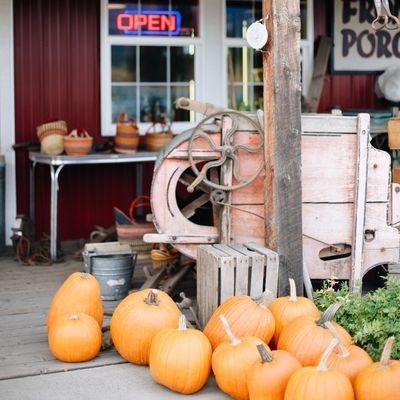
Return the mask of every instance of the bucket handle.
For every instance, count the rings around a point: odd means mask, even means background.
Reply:
[[[136,220],[134,214],[135,210],[139,208],[146,207],[151,207],[150,198],[150,197],[145,195],[140,195],[135,198],[132,202],[129,209],[129,216],[132,222],[132,223],[136,223]],[[143,201],[142,204],[138,202]]]

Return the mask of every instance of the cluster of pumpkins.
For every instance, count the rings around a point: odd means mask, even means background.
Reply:
[[[212,370],[219,388],[236,400],[390,400],[400,399],[400,362],[390,359],[394,338],[388,339],[380,361],[375,363],[363,349],[352,344],[352,339],[346,330],[331,320],[340,305],[335,303],[321,316],[312,300],[296,295],[295,283],[291,280],[291,295],[272,300],[266,296],[257,302],[246,296],[241,295],[232,297],[217,308],[203,330],[188,329],[186,320],[172,299],[164,292],[152,288],[130,294],[117,307],[112,317],[110,327],[112,340],[119,354],[130,362],[140,365],[149,365],[152,377],[156,382],[182,394],[191,394],[200,390],[206,383]],[[98,355],[101,343],[102,308],[98,284],[92,275],[76,273],[70,276],[55,295],[48,315],[49,345],[55,357],[61,360],[71,362],[85,361]],[[277,350],[271,350],[268,344]]]

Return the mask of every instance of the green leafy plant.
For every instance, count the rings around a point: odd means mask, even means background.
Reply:
[[[371,356],[374,360],[378,360],[383,349],[386,339],[391,336],[396,336],[396,344],[393,351],[392,357],[396,359],[400,359],[400,280],[393,278],[387,278],[383,288],[379,288],[366,294],[363,298],[358,294],[354,294],[350,293],[347,283],[338,283],[333,280],[325,281],[322,289],[315,292],[314,300],[318,308],[323,311],[331,304],[335,302],[342,302],[343,306],[339,310],[334,319],[347,330],[352,335],[354,342],[364,348]]]

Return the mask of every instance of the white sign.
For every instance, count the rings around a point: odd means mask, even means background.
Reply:
[[[335,72],[377,72],[382,71],[391,66],[396,65],[400,65],[400,30],[389,30],[385,29],[375,32],[371,25],[376,18],[377,14],[375,9],[374,0],[335,0],[334,5],[334,37],[333,68]],[[390,0],[391,12],[397,17],[400,13],[400,0]]]

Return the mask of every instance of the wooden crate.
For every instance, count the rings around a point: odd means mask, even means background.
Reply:
[[[233,296],[243,294],[255,298],[259,297],[267,290],[271,292],[271,296],[277,297],[279,260],[278,254],[262,246],[250,243],[246,245],[231,244],[227,245],[218,244],[210,245],[202,245],[198,247],[197,268],[197,300],[199,320],[202,326],[206,324],[214,310],[223,302]]]

